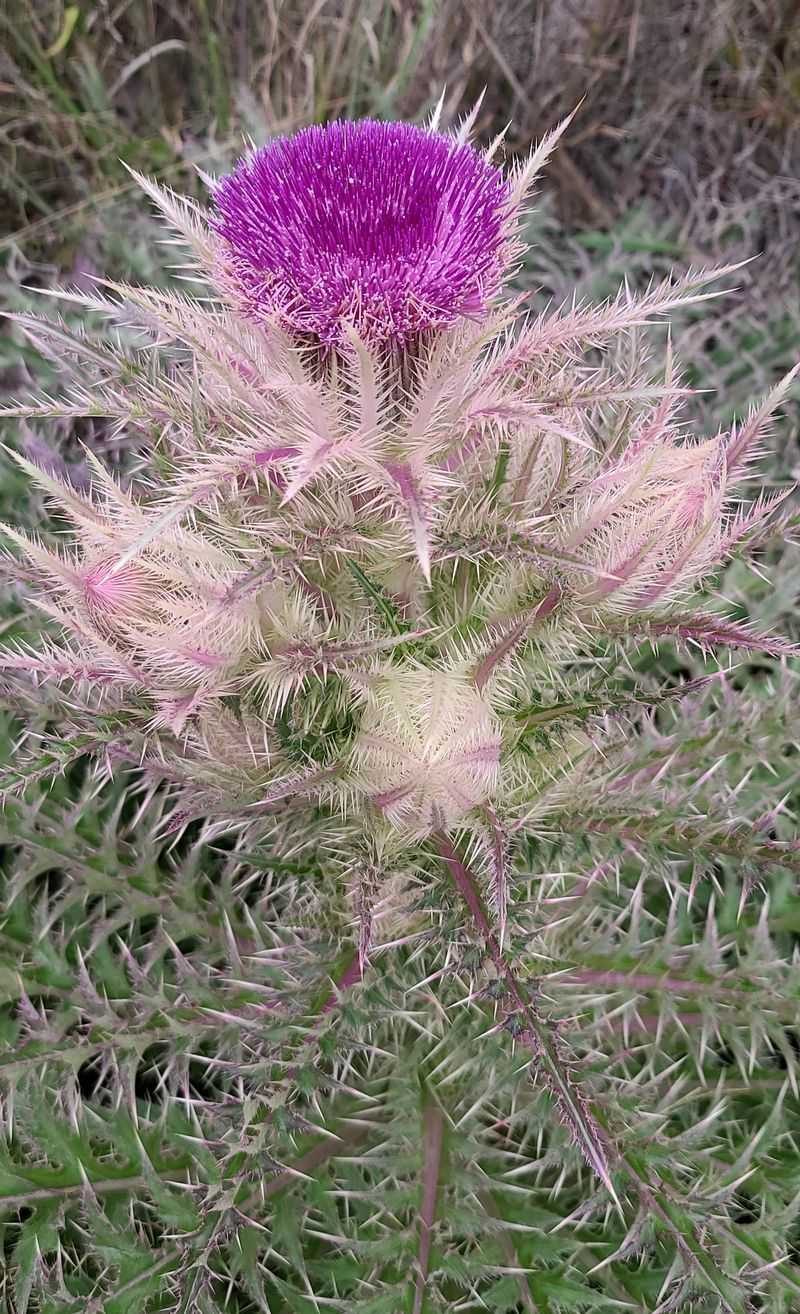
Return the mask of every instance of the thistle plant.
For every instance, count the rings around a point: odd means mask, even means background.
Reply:
[[[0,1206],[21,1210],[14,1252],[17,1309],[287,1310],[745,1310],[798,1308],[800,1277],[784,1251],[800,1197],[794,1169],[750,1216],[737,1193],[746,1180],[761,1190],[788,1135],[780,1111],[793,1099],[798,976],[789,944],[800,855],[783,799],[766,806],[759,734],[768,723],[778,754],[792,743],[792,645],[733,618],[707,589],[726,559],[764,546],[786,494],[745,498],[742,489],[792,375],[730,431],[699,439],[684,432],[679,371],[652,365],[645,329],[677,307],[709,298],[720,269],[532,317],[514,288],[531,185],[563,128],[509,172],[471,142],[473,115],[450,134],[428,127],[368,121],[313,127],[253,151],[211,188],[209,211],[138,178],[191,256],[185,294],[105,282],[96,293],[58,292],[87,311],[85,329],[31,315],[14,317],[71,375],[63,392],[5,408],[11,418],[104,417],[133,456],[121,478],[88,450],[89,491],[12,451],[54,511],[51,534],[6,526],[10,569],[43,616],[42,636],[8,645],[1,661],[24,732],[6,777],[8,839],[24,857],[10,867],[6,937],[25,947],[9,975],[8,1140],[0,1158]],[[749,702],[710,657],[684,682],[668,681],[641,653],[667,644],[760,653],[773,684]],[[726,1093],[721,1054],[740,1066]]]

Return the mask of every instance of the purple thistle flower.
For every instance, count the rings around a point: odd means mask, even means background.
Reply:
[[[404,347],[426,332],[481,313],[499,286],[508,252],[507,231],[510,190],[501,173],[470,146],[411,125],[365,120],[310,127],[289,138],[279,139],[242,160],[234,172],[221,180],[215,191],[215,227],[226,248],[228,276],[248,313],[257,319],[275,318],[291,332],[332,346],[342,341],[344,324],[350,324],[371,345],[386,344]]]

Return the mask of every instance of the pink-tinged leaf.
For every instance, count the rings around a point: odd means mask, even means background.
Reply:
[[[634,299],[627,287],[622,288],[614,300],[595,306],[573,306],[564,313],[544,313],[520,334],[492,368],[491,375],[505,374],[520,366],[551,353],[585,351],[591,348],[604,346],[608,340],[634,328],[645,325],[681,306],[700,302],[722,295],[724,291],[701,292],[696,289],[707,283],[735,272],[746,262],[718,268],[690,272],[676,284],[669,277]]]
[[[52,582],[74,594],[81,592],[81,575],[76,563],[45,548],[34,538],[10,526],[0,523],[0,534],[6,537],[19,548],[36,568],[40,579],[42,573]]]
[[[523,534],[510,533],[506,538],[456,538],[441,541],[433,553],[433,562],[440,562],[453,559],[468,559],[475,560],[485,557],[498,562],[514,560],[530,561],[541,567],[546,564],[554,564],[579,570],[581,573],[612,580],[617,578],[612,572],[606,571],[576,555],[556,546]]]
[[[371,800],[374,806],[384,812],[388,813],[400,803],[411,795],[415,786],[411,783],[407,783],[386,791],[372,795]],[[368,744],[369,738],[364,736],[363,740]]]
[[[613,570],[603,579],[599,580],[583,593],[582,600],[586,605],[596,605],[622,588],[629,582],[643,562],[658,544],[658,535],[644,538],[623,561],[614,563]]]
[[[554,585],[536,607],[518,619],[503,627],[494,647],[489,650],[480,660],[475,669],[472,678],[478,690],[482,690],[499,667],[506,660],[525,642],[532,627],[543,620],[552,613],[560,601],[562,595],[559,586]]]
[[[445,456],[440,463],[439,468],[447,474],[452,474],[469,461],[488,441],[489,433],[488,426],[476,425],[475,427],[468,429],[464,437]]]
[[[422,1314],[429,1270],[433,1231],[435,1221],[442,1165],[445,1126],[443,1113],[431,1097],[427,1096],[423,1112],[422,1143],[422,1191],[419,1215],[419,1240],[417,1266],[418,1270],[413,1308],[413,1314]]]
[[[758,454],[756,445],[767,431],[775,410],[786,397],[800,370],[800,362],[792,368],[753,410],[743,425],[732,427],[725,450],[728,470],[730,474]]]
[[[305,425],[310,438],[299,446],[293,472],[283,497],[282,505],[288,504],[310,481],[324,472],[334,473],[344,465],[354,466],[372,463],[380,438],[380,419],[382,396],[372,360],[357,335],[351,332],[346,335],[350,338],[357,377],[357,392],[360,408],[359,423],[352,429],[332,420],[319,396],[310,388],[304,389]]]
[[[298,642],[276,647],[272,653],[273,657],[295,663],[300,672],[324,674],[330,671],[346,670],[350,666],[424,636],[431,631],[419,628],[383,638],[347,642],[325,641],[316,644],[309,642]]]
[[[174,652],[178,656],[186,661],[190,666],[197,667],[202,671],[218,670],[224,668],[230,661],[230,657],[226,654],[216,653],[206,649],[194,648],[171,647],[164,645],[166,651]]]
[[[452,755],[448,760],[454,766],[495,766],[499,763],[501,750],[501,739],[499,733],[497,737],[487,743],[476,746],[461,753]]]
[[[356,374],[355,394],[358,399],[360,410],[360,429],[363,434],[369,436],[375,435],[379,427],[383,399],[376,372],[375,363],[364,342],[352,326],[344,324],[343,332],[351,347]]]
[[[317,795],[324,790],[325,786],[340,775],[341,767],[318,768],[286,777],[267,786],[258,802],[251,805],[252,810],[260,810],[291,798]]]
[[[399,494],[401,507],[412,534],[417,558],[427,583],[431,582],[431,540],[428,507],[428,498],[423,488],[420,471],[414,471],[410,464],[387,463],[384,467]]]
[[[153,728],[165,727],[169,729],[175,734],[180,734],[185,728],[187,723],[194,714],[198,712],[207,698],[206,694],[198,691],[182,696],[164,699],[159,702],[158,711],[152,721]]]
[[[0,408],[0,419],[81,419],[88,418],[141,419],[141,414],[137,415],[135,407],[120,402],[105,394],[92,395],[78,387],[72,387],[66,394],[55,398],[40,394]]]
[[[692,641],[705,648],[712,648],[717,645],[736,647],[777,657],[800,655],[800,646],[778,636],[761,635],[742,625],[717,616],[700,614],[693,616],[676,616],[657,621],[632,622],[623,632],[635,637],[672,637],[683,640]]]
[[[736,546],[746,541],[746,546],[751,550],[759,545],[762,540],[781,533],[780,521],[785,518],[780,516],[776,522],[769,524],[775,512],[791,495],[796,489],[791,487],[770,495],[759,495],[755,502],[739,512],[723,537],[720,546],[720,558],[726,558]]]
[[[507,425],[511,424],[524,425],[537,435],[543,432],[591,451],[597,451],[596,445],[575,430],[575,426],[570,426],[557,419],[547,407],[546,403],[515,398],[484,403],[472,407],[465,418],[470,423],[476,423],[487,426],[494,424]],[[573,404],[568,396],[559,396],[550,403],[560,406]],[[578,398],[584,394],[575,394]]]
[[[154,180],[138,172],[123,162],[124,166],[137,184],[150,198],[163,215],[172,228],[195,254],[202,268],[210,273],[215,269],[219,247],[218,239],[209,226],[207,215],[193,200],[175,193],[172,189],[160,185]]]
[[[326,470],[331,472],[347,451],[347,445],[340,440],[328,439],[319,442],[312,447],[304,449],[295,467],[295,472],[289,480],[281,501],[282,508],[287,505],[316,477]]]
[[[418,380],[413,403],[406,423],[399,436],[400,447],[409,459],[418,463],[442,455],[451,446],[447,436],[464,420],[464,396],[475,360],[494,334],[499,332],[502,324],[510,321],[506,317],[483,321],[478,332],[466,339],[459,338],[457,362],[448,356],[448,336],[443,334],[430,352]]]
[[[333,672],[349,682],[350,687],[361,690],[367,686],[374,667],[374,658],[413,639],[422,637],[430,631],[420,629],[380,639],[368,639],[361,642],[317,642],[275,643],[271,645],[269,659],[250,669],[247,676],[248,684],[269,705],[272,714],[277,714],[294,694],[312,677],[323,678]]]
[[[145,673],[119,648],[111,641],[106,639],[90,622],[75,614],[71,614],[48,602],[45,598],[39,597],[32,600],[35,606],[59,625],[69,634],[86,644],[86,651],[93,654],[96,660],[114,671],[118,671],[128,677],[134,685],[147,688],[149,683]]]
[[[533,147],[529,155],[513,171],[511,180],[512,188],[512,214],[516,211],[525,199],[537,176],[546,165],[559,140],[569,126],[577,112],[577,107],[544,136],[538,144]]]
[[[271,557],[258,562],[248,570],[244,572],[227,587],[219,605],[219,612],[235,608],[237,604],[248,600],[259,591],[275,581],[281,573],[282,563]]]
[[[615,375],[607,381],[600,380],[598,384],[574,392],[554,393],[549,397],[545,396],[543,400],[545,405],[567,408],[587,408],[621,402],[646,401],[661,397],[674,399],[695,396],[698,390],[686,387],[657,385],[645,382],[637,386],[618,386]]]
[[[110,570],[110,575],[121,571],[140,555],[169,528],[174,525],[191,509],[192,503],[183,501],[172,505],[159,516],[155,517],[146,528],[115,561]]]
[[[132,683],[130,676],[124,669],[115,669],[109,664],[104,664],[101,658],[84,656],[65,650],[61,651],[54,649],[44,653],[8,652],[0,655],[0,669],[18,672],[56,682],[66,681],[78,684],[87,682],[94,686],[128,685]]]
[[[75,490],[70,483],[61,481],[53,477],[46,469],[28,460],[18,452],[6,447],[5,451],[45,493],[49,495],[77,524],[93,528],[103,528],[104,522],[101,513],[92,501]]]
[[[704,541],[717,528],[710,519],[694,537],[690,538],[679,552],[672,563],[659,574],[654,582],[638,594],[631,604],[631,610],[646,610],[656,605],[675,585],[681,574]]]
[[[106,346],[92,341],[85,331],[71,329],[60,317],[44,318],[32,313],[19,313],[3,312],[3,317],[19,325],[32,345],[42,354],[63,368],[67,357],[76,357],[83,362],[89,362],[105,371],[119,366],[122,359]]]
[[[116,617],[121,620],[151,613],[158,600],[158,592],[152,579],[142,572],[140,567],[132,565],[118,571],[114,569],[115,561],[111,558],[97,562],[82,574],[81,584],[85,602],[93,619],[100,617]]]
[[[580,519],[572,533],[567,536],[561,545],[566,551],[572,551],[582,546],[600,526],[606,524],[615,513],[625,506],[630,497],[630,488],[626,482],[622,488],[614,492],[601,493],[595,500],[591,512]],[[606,475],[601,475],[589,486],[587,491],[594,494],[602,486],[606,479]],[[616,477],[613,470],[611,476]]]

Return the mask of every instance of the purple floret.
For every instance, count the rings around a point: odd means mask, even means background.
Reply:
[[[497,289],[503,273],[509,189],[501,173],[469,145],[406,124],[365,120],[310,127],[289,138],[278,139],[243,160],[214,190],[215,226],[228,251],[227,269],[247,312],[258,319],[276,319],[293,333],[332,345],[342,340],[342,323],[351,324],[368,343],[405,346],[428,331],[481,313]]]

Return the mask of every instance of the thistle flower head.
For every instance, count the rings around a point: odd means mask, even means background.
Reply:
[[[215,190],[216,228],[223,241],[228,280],[249,314],[259,320],[275,319],[293,333],[331,346],[341,342],[347,323],[368,343],[403,346],[427,332],[481,313],[499,286],[503,270],[509,188],[501,173],[469,145],[410,125],[366,120],[312,127],[253,152]]]

